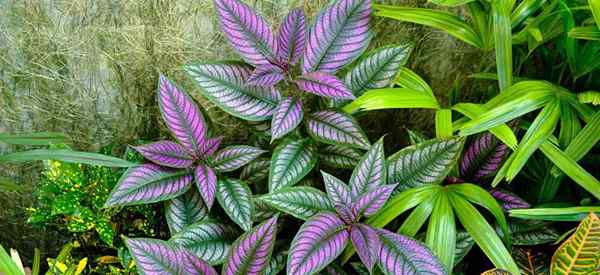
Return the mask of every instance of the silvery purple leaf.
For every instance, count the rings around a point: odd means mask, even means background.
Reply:
[[[282,271],[285,269],[286,261],[287,257],[287,253],[279,252],[279,253],[273,256],[266,269],[264,274],[267,275],[278,275]]]
[[[217,184],[217,191],[216,196],[219,203],[228,216],[245,231],[249,231],[252,226],[253,205],[252,202],[252,194],[248,186],[244,183],[238,180],[226,178],[228,179],[220,179]]]
[[[420,274],[443,275],[448,274],[437,258],[427,247],[415,240],[383,229],[377,229],[377,233],[380,240],[380,246],[378,254],[378,264],[385,275],[407,274]]]
[[[314,113],[309,116],[307,123],[307,129],[309,134],[314,138],[322,142],[335,145],[344,145],[356,148],[368,150],[370,146],[368,139],[354,118],[353,118],[347,114],[331,110],[327,110]]]
[[[315,216],[302,225],[292,242],[290,248],[287,265],[287,274],[292,275],[297,275],[314,274],[318,272],[338,257],[343,251],[347,245],[349,238],[349,234],[346,229],[346,224],[333,213],[325,212],[315,215]]]
[[[288,133],[292,131],[299,125],[303,118],[302,101],[291,97],[289,97],[281,101],[278,106],[273,115],[271,126],[271,141],[282,137]]]
[[[379,239],[375,230],[370,227],[370,226],[362,224],[355,224],[350,227],[350,237],[354,247],[362,262],[366,266],[370,273],[372,273],[374,265],[376,264],[379,250]]]
[[[209,156],[212,156],[216,151],[219,147],[223,138],[224,137],[218,136],[220,137],[209,138],[204,142],[199,150],[198,155],[203,158],[205,159]]]
[[[250,184],[257,184],[268,178],[270,161],[269,159],[260,159],[260,158],[251,162],[243,168],[240,174],[240,179]]]
[[[257,66],[268,64],[276,60],[277,46],[276,40],[267,23],[262,17],[257,14],[247,5],[241,1],[237,0],[214,0],[214,3],[221,28],[225,36],[236,51],[250,64]]]
[[[334,176],[327,173],[328,172],[321,171],[326,191],[333,205],[351,206],[352,202],[352,199],[349,187],[345,183]]]
[[[148,163],[128,169],[122,176],[117,184],[109,195],[104,207],[110,207],[153,203],[174,198],[186,192],[189,188],[193,178],[194,177],[184,170],[175,170]]]
[[[248,121],[264,121],[270,119],[281,97],[278,91],[272,87],[264,87],[247,85],[247,79],[251,75],[252,71],[251,67],[243,64],[233,63],[219,63],[215,64],[207,64],[189,65],[184,68],[198,86],[201,94],[224,111],[232,115]]]
[[[148,144],[132,147],[147,159],[159,165],[174,168],[186,168],[191,166],[193,162],[193,158],[184,147],[174,142],[168,141],[159,141]]]
[[[206,206],[197,190],[195,188],[191,188],[188,192],[167,202],[165,208],[165,214],[167,223],[172,236],[184,228],[194,223],[205,219],[208,215],[209,210]]]
[[[385,184],[386,176],[385,157],[383,147],[383,138],[382,138],[372,146],[367,153],[363,155],[358,164],[355,168],[350,179],[351,194],[353,198],[357,198],[367,192]]]
[[[503,161],[509,150],[509,147],[503,143],[490,133],[486,132],[477,136],[465,151],[465,152],[460,163],[460,173],[462,177],[475,179],[476,180],[490,176],[496,173]]]
[[[180,144],[195,154],[198,149],[204,144],[207,127],[201,112],[196,104],[191,97],[184,92],[180,90],[165,77],[161,75],[159,80],[158,99],[161,114],[171,132]]]
[[[299,88],[307,92],[315,94],[323,97],[341,99],[353,99],[355,98],[351,91],[347,88],[343,82],[333,75],[323,72],[312,72],[304,74],[295,81]]]
[[[291,215],[299,219],[307,220],[316,214],[323,211],[332,211],[334,210],[326,194],[318,189],[308,186],[299,186],[295,187],[284,187],[270,192],[255,199],[254,202],[263,202],[272,207],[280,211]]]
[[[344,66],[352,62],[361,55],[368,45],[371,37],[369,22],[371,11],[371,1],[357,0],[340,0],[321,11],[317,16],[314,24],[310,29],[303,61],[303,72],[325,71],[324,72],[334,73]]]
[[[255,147],[243,145],[237,145],[233,146],[229,146],[221,150],[215,154],[212,160],[212,165],[213,169],[219,172],[227,172],[235,170],[247,164],[251,161],[255,159],[266,151]]]
[[[336,204],[338,205],[334,205],[334,207],[339,217],[347,224],[353,224],[357,221],[356,217],[349,206],[342,205]]]
[[[139,274],[180,274],[203,275],[217,275],[216,271],[209,265],[196,257],[183,248],[161,240],[142,238],[136,239],[126,239],[125,242],[136,264]]]
[[[385,204],[397,185],[385,185],[374,188],[356,199],[352,206],[352,211],[357,218],[359,218],[362,216],[368,217],[374,214]]]
[[[255,227],[250,231],[244,234],[234,242],[229,252],[227,260],[224,265],[222,274],[227,275],[255,275],[262,274],[268,265],[275,242],[277,227],[277,215]]]
[[[254,70],[252,74],[248,77],[247,82],[248,85],[260,86],[269,87],[274,86],[278,83],[284,79],[284,73],[282,69],[277,66],[272,65],[268,64],[269,65],[262,65]]]
[[[208,209],[210,209],[214,202],[216,189],[217,179],[213,169],[203,164],[199,164],[194,171],[195,179],[199,192],[203,199]]]
[[[240,234],[233,225],[219,223],[211,220],[207,219],[188,226],[173,236],[169,241],[182,247],[185,248],[201,259],[212,265],[217,265],[223,263],[226,258],[228,252],[231,244]]]
[[[272,155],[269,174],[269,191],[272,192],[285,187],[294,185],[307,175],[313,168],[316,165],[317,157],[310,143],[309,139],[300,140],[290,139],[284,139],[275,149]]]
[[[319,150],[319,158],[320,162],[325,164],[328,166],[336,168],[349,169],[353,168],[358,165],[359,160],[362,156],[363,152],[354,148],[333,145],[329,145]]]
[[[504,210],[507,211],[511,209],[529,208],[532,206],[521,198],[515,194],[511,192],[501,189],[495,188],[488,191],[494,198],[500,202]]]
[[[288,64],[296,64],[302,55],[305,47],[306,39],[306,18],[304,12],[301,8],[298,8],[293,10],[286,16],[281,25],[278,34],[278,44],[279,56],[282,61]]]

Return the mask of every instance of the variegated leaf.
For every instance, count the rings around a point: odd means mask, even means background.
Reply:
[[[427,184],[438,184],[444,179],[450,170],[455,164],[461,152],[463,142],[461,138],[454,138],[450,139],[433,139],[414,146],[410,146],[403,149],[393,155],[388,159],[387,180],[388,184],[399,184],[398,190],[402,190]]]
[[[510,222],[509,226],[511,233],[511,239],[513,245],[525,246],[533,246],[551,243],[555,242],[561,235],[553,228],[546,223],[540,222]]]
[[[303,58],[303,72],[325,71],[324,72],[334,73],[347,64],[351,63],[355,59],[360,56],[367,47],[371,37],[371,33],[369,23],[369,19],[371,12],[371,1],[357,0],[339,0],[323,10],[318,14],[313,25],[310,29],[306,47]]]
[[[218,181],[217,188],[217,199],[222,207],[230,218],[245,231],[251,230],[252,225],[252,219],[253,205],[251,201],[252,197],[251,191],[246,184],[238,180],[230,179],[223,179]]]
[[[281,101],[280,102],[275,112],[274,112],[271,124],[271,141],[282,137],[288,133],[294,130],[301,122],[303,118],[303,114],[302,101],[291,97],[289,97]]]
[[[390,87],[392,81],[396,76],[399,70],[406,62],[409,56],[412,47],[407,44],[398,46],[386,47],[378,49],[362,60],[350,71],[346,74],[345,81],[346,86],[350,89],[355,96],[359,96],[367,90],[374,89],[385,88]]]
[[[180,247],[161,240],[141,238],[135,239],[125,239],[125,243],[129,249],[130,253],[136,264],[138,273],[147,275],[154,274],[179,274],[202,275],[216,275],[217,273],[211,266],[192,255],[186,250]]]
[[[357,198],[367,192],[385,184],[386,176],[385,157],[383,147],[383,138],[382,138],[372,146],[367,153],[362,156],[358,164],[354,170],[350,179],[351,194],[353,198]]]
[[[249,77],[246,84],[250,85],[268,87],[274,86],[281,81],[284,80],[284,73],[282,69],[274,65],[269,64],[267,65],[262,65],[256,68],[253,72]]]
[[[266,21],[252,10],[248,5],[238,0],[214,0],[214,4],[216,9],[221,29],[231,45],[244,59],[247,62],[256,66],[268,64],[276,60],[277,46],[275,38]]]
[[[201,158],[205,159],[210,156],[211,156],[216,152],[220,145],[223,138],[223,137],[219,136],[219,137],[210,138],[206,139],[206,141],[200,149],[198,154]]]
[[[246,85],[246,82],[252,71],[250,67],[246,65],[233,63],[221,63],[219,64],[202,64],[185,66],[185,69],[198,86],[200,92],[203,96],[226,112],[242,119],[252,121],[262,121],[270,119],[280,99],[280,94],[275,88]]]
[[[325,187],[327,194],[331,201],[333,205],[350,206],[352,203],[352,197],[350,192],[350,188],[345,183],[334,176],[327,173],[323,171],[321,171]]]
[[[469,233],[464,230],[458,230],[456,236],[456,243],[455,250],[454,261],[453,261],[455,266],[462,261],[465,256],[469,253],[475,243],[474,239],[471,237]]]
[[[197,190],[192,188],[184,194],[167,202],[166,204],[165,211],[166,219],[172,236],[184,228],[194,223],[205,219],[208,215],[209,210],[206,206]]]
[[[483,272],[479,275],[512,275],[512,273],[508,271],[501,269],[497,268],[493,268],[495,269],[488,270],[484,272]]]
[[[541,251],[537,251],[531,248],[525,247],[513,247],[512,255],[521,272],[521,274],[526,275],[540,275],[549,274],[550,262],[550,257]]]
[[[495,188],[488,191],[495,199],[499,201],[505,211],[512,209],[529,208],[532,206],[524,200],[513,193],[502,189]]]
[[[491,176],[496,173],[509,151],[508,147],[489,132],[485,132],[477,136],[470,145],[466,149],[459,166],[461,176],[465,178],[477,180]]]
[[[201,259],[212,265],[217,265],[223,263],[226,258],[228,252],[231,244],[239,235],[236,229],[232,226],[215,222],[215,221],[207,220],[195,223],[185,228],[181,231],[173,236],[170,241],[187,249]]]
[[[117,184],[109,195],[104,207],[111,207],[128,205],[145,204],[162,201],[174,198],[186,192],[189,188],[193,178],[191,174],[182,170],[174,170],[153,164],[145,164],[128,169],[122,176]]]
[[[600,244],[600,220],[592,211],[589,216],[582,220],[574,233],[565,241],[561,244],[552,257],[550,270],[551,274],[563,275],[572,274],[596,274],[600,266],[600,259],[599,250]]]
[[[209,167],[203,164],[199,164],[194,171],[195,179],[199,192],[209,210],[211,208],[214,202],[216,190],[217,180],[216,176],[213,170]]]
[[[286,255],[283,253],[279,253],[272,257],[270,262],[266,269],[264,274],[267,275],[278,275],[284,268],[285,270],[286,260]]]
[[[299,186],[295,187],[285,187],[261,196],[257,199],[283,212],[291,215],[299,219],[306,220],[318,213],[324,211],[333,211],[333,207],[330,202],[325,193],[315,188],[307,186]]]
[[[352,243],[360,258],[369,271],[371,274],[377,261],[380,243],[376,231],[367,225],[361,224],[355,224],[350,226],[350,235]]]
[[[212,160],[213,169],[219,172],[227,172],[235,170],[247,164],[251,161],[255,159],[266,151],[255,147],[243,145],[236,145],[234,146],[229,146],[223,149],[216,153]]]
[[[159,80],[158,97],[159,106],[161,114],[167,126],[176,139],[187,149],[195,154],[205,141],[205,137],[207,129],[204,119],[201,112],[196,104],[190,96],[178,88],[165,77],[161,75]]]
[[[254,206],[253,217],[253,222],[261,222],[274,216],[278,214],[279,212],[278,210],[255,196],[252,201]]]
[[[133,147],[134,149],[147,159],[159,165],[167,167],[178,168],[185,168],[190,167],[193,163],[193,157],[191,156],[186,148],[172,141],[160,141],[135,147]]]
[[[227,260],[223,267],[223,274],[228,275],[262,274],[267,269],[275,241],[277,229],[277,215],[257,226],[250,231],[244,234],[232,244]]]
[[[269,178],[269,191],[272,192],[287,186],[291,186],[297,183],[312,170],[315,165],[317,160],[316,155],[310,145],[309,140],[296,140],[288,139],[283,141],[280,145],[276,147],[271,159]]]
[[[346,225],[334,213],[324,212],[316,215],[302,225],[292,242],[290,248],[287,265],[287,274],[292,275],[297,275],[314,274],[318,272],[330,263],[341,254],[347,245],[349,238],[349,234],[346,229]]]
[[[352,211],[355,216],[358,220],[361,216],[368,217],[376,213],[385,204],[392,193],[396,186],[397,185],[385,185],[377,187],[358,197],[352,205]]]
[[[305,74],[298,78],[295,82],[302,90],[322,97],[340,99],[353,99],[355,98],[351,91],[346,87],[344,83],[335,76],[324,72],[311,72]]]
[[[240,179],[249,184],[253,184],[258,183],[268,178],[270,160],[261,158],[255,160],[251,162],[243,168],[240,174]]]
[[[322,142],[335,145],[344,145],[356,148],[367,150],[370,146],[368,139],[354,118],[346,114],[337,111],[329,110],[314,113],[309,116],[307,124],[307,129],[309,134],[316,139]]]
[[[319,150],[319,160],[323,163],[334,168],[351,169],[358,165],[358,163],[362,156],[362,152],[356,149],[348,147],[332,145],[329,145]]]
[[[378,229],[377,231],[380,241],[380,248],[378,254],[378,264],[385,275],[407,274],[434,274],[444,275],[448,273],[437,258],[427,247],[415,240],[383,229]]]
[[[278,47],[280,59],[287,64],[295,65],[301,57],[305,47],[307,30],[306,29],[306,18],[304,12],[300,7],[291,11],[284,19],[280,27],[278,34]]]

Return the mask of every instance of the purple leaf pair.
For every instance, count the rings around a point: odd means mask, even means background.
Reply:
[[[477,181],[495,174],[504,160],[509,150],[508,146],[503,143],[490,133],[486,132],[477,136],[466,149],[462,157],[459,167],[460,173],[463,178],[476,180]]]
[[[530,204],[515,194],[511,192],[497,188],[493,188],[488,191],[502,206],[502,208],[506,211],[513,209],[530,208],[531,206]]]

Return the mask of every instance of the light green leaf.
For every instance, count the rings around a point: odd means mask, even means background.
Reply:
[[[2,245],[0,245],[0,272],[4,274],[24,275],[25,273],[20,270],[19,266],[15,263],[11,257],[6,251]]]
[[[494,0],[491,5],[492,9],[493,24],[496,58],[497,70],[499,78],[499,84],[501,92],[505,91],[508,87],[512,85],[512,38],[511,15],[512,6],[514,2],[510,0]]]
[[[31,146],[40,145],[48,145],[52,144],[65,143],[68,138],[66,135],[60,133],[48,132],[38,132],[36,133],[24,133],[11,135],[6,133],[0,133],[0,142],[16,145],[33,145]]]
[[[471,2],[476,1],[474,0],[432,0],[431,3],[442,6],[456,7],[464,5]]]
[[[525,0],[520,2],[517,7],[513,10],[511,18],[511,25],[513,29],[523,22],[543,6],[546,2],[546,0]]]
[[[269,191],[272,192],[285,187],[294,185],[310,172],[315,165],[317,160],[316,155],[310,145],[308,139],[302,140],[297,140],[287,139],[278,146],[276,147],[271,160],[269,176]]]
[[[431,88],[420,76],[413,71],[408,68],[404,67],[399,72],[394,81],[395,84],[400,86],[404,88],[415,90],[427,93],[433,98],[436,98]]]
[[[472,27],[467,24],[464,20],[450,13],[431,9],[415,8],[409,8],[396,6],[380,5],[374,5],[375,15],[423,25],[439,29],[477,48],[482,48],[482,40]]]
[[[252,194],[248,186],[244,183],[238,180],[232,179],[219,179],[217,185],[216,196],[219,203],[229,217],[245,231],[252,229],[252,212],[253,214]]]
[[[581,221],[591,212],[598,214],[600,214],[600,206],[581,206],[579,207],[548,208],[513,209],[509,210],[509,216],[521,219],[532,220],[561,221]]]
[[[404,221],[398,230],[397,233],[401,234],[406,236],[413,237],[417,234],[419,230],[427,220],[431,214],[438,197],[441,195],[435,194],[432,196],[427,198],[416,207],[411,213]]]
[[[366,92],[361,96],[355,100],[343,107],[343,112],[352,113],[362,110],[367,111],[372,110],[387,109],[410,108],[417,108],[438,109],[439,107],[437,100],[427,93],[407,88],[387,88],[381,89],[370,90]]]
[[[511,128],[505,124],[501,124],[497,126],[490,129],[490,132],[493,134],[505,144],[510,147],[514,150],[517,148],[517,139]],[[464,115],[470,119],[474,119],[480,116],[486,112],[483,106],[479,104],[471,103],[458,103],[453,106],[452,109]]]
[[[573,28],[568,32],[568,36],[574,39],[587,40],[591,40],[600,41],[600,28],[596,26],[583,26],[581,27],[575,27]]]
[[[456,228],[454,214],[450,201],[448,197],[448,193],[444,189],[437,197],[436,203],[430,218],[426,237],[426,243],[445,266],[447,270],[452,270],[454,263],[456,240]]]
[[[598,28],[600,28],[600,1],[598,0],[588,0],[589,5],[593,15],[595,21]]]
[[[600,111],[597,111],[586,125],[568,145],[564,152],[568,157],[575,161],[581,160],[600,140],[600,135],[597,133],[600,133]],[[558,167],[552,167],[552,174],[556,176],[560,175]]]
[[[435,121],[436,137],[439,138],[448,138],[452,136],[453,135],[452,118],[452,111],[449,109],[438,109],[435,114]]]
[[[137,163],[133,163],[119,158],[96,153],[83,152],[64,149],[36,149],[28,151],[18,152],[0,156],[0,163],[7,162],[25,162],[43,160],[55,160],[64,162],[103,166],[110,167],[130,167],[138,165]]]
[[[578,101],[582,103],[589,104],[591,104],[595,106],[600,106],[600,92],[594,91],[588,91],[581,93],[577,94]]]
[[[560,102],[560,122],[559,143],[562,148],[566,148],[577,135],[581,129],[581,125],[575,111],[568,103],[564,102]]]

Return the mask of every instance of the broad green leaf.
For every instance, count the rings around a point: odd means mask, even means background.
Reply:
[[[408,68],[404,67],[399,72],[394,80],[395,84],[408,89],[424,92],[428,94],[435,99],[435,95],[433,93],[432,88],[428,85],[426,81],[413,71]]]
[[[333,207],[326,194],[315,188],[307,186],[299,186],[295,187],[285,187],[261,196],[256,199],[261,201],[278,210],[291,215],[299,219],[307,220],[316,214],[323,211],[334,211]]]
[[[505,144],[510,147],[514,150],[517,146],[517,139],[510,127],[505,124],[500,125],[492,128],[489,131],[493,134]],[[470,119],[474,119],[480,116],[486,112],[483,106],[479,104],[471,103],[458,103],[453,106],[452,110],[456,111],[464,115]]]
[[[219,203],[229,217],[245,231],[251,230],[252,225],[252,215],[253,211],[252,194],[248,186],[244,183],[238,180],[230,179],[220,179],[218,182],[216,196]]]
[[[593,15],[595,21],[598,28],[600,28],[600,1],[598,0],[588,0],[589,5]]]
[[[600,182],[592,175],[580,166],[578,165],[576,161],[569,157],[566,153],[562,151],[555,145],[549,141],[545,141],[540,147],[541,150],[551,162],[574,181],[597,198],[600,198]]]
[[[467,231],[461,229],[457,232],[456,241],[455,253],[454,260],[454,264],[455,266],[459,264],[470,251],[475,243],[475,242],[468,232],[465,232]]]
[[[448,197],[447,190],[443,190],[437,197],[433,211],[429,219],[429,223],[427,228],[426,243],[445,266],[447,270],[451,270],[454,266],[454,262],[456,242],[456,225],[452,206]]]
[[[559,221],[580,221],[586,217],[588,213],[593,212],[600,215],[600,206],[582,206],[578,207],[549,208],[513,209],[509,210],[509,216],[521,219],[534,220]]]
[[[564,102],[560,102],[560,122],[559,143],[562,148],[566,148],[577,135],[581,129],[581,125],[575,111],[568,103]]]
[[[350,169],[354,168],[357,165],[361,158],[363,153],[358,149],[343,146],[333,145],[329,145],[319,150],[319,161],[324,164],[335,168]]]
[[[192,224],[173,236],[169,241],[179,245],[187,249],[201,259],[212,265],[217,265],[223,263],[229,250],[231,244],[239,235],[236,229],[233,225],[222,224],[214,221],[207,220]]]
[[[520,143],[517,150],[513,153],[515,156],[509,164],[510,166],[506,173],[507,180],[512,181],[525,165],[527,161],[530,157],[539,147],[543,143],[551,136],[555,129],[560,117],[560,104],[557,100],[553,100],[545,106],[535,119],[525,134]]]
[[[414,187],[430,184],[439,184],[446,176],[455,164],[462,151],[463,143],[463,139],[459,138],[454,138],[450,139],[433,139],[417,145],[404,148],[388,158],[388,184],[399,184],[398,190],[403,190]]]
[[[409,8],[397,6],[379,5],[374,5],[375,15],[423,25],[439,29],[477,48],[482,48],[482,42],[480,36],[462,19],[450,13],[431,9],[415,8]]]
[[[408,137],[411,145],[415,145],[427,141],[429,138],[422,134],[422,133],[408,129],[407,128]]]
[[[317,160],[316,155],[310,144],[308,139],[302,140],[297,140],[287,139],[278,146],[276,147],[271,159],[271,163],[269,169],[269,191],[272,192],[287,186],[292,186],[298,182],[311,171],[315,165]]]
[[[600,135],[598,134],[600,131],[600,111],[597,111],[591,118],[589,122],[585,126],[569,144],[565,150],[564,153],[569,157],[575,161],[581,160],[600,140]],[[556,176],[560,174],[557,167],[552,167],[552,174]]]
[[[408,88],[385,88],[366,91],[363,95],[343,107],[343,111],[349,113],[353,113],[361,110],[366,111],[384,109],[415,108],[438,109],[439,107],[437,100],[426,93]]]
[[[600,28],[596,26],[584,26],[580,27],[575,27],[573,28],[568,32],[568,36],[573,39],[590,40],[600,41]]]
[[[515,274],[519,274],[519,270],[516,264],[513,260],[510,254],[492,227],[487,222],[483,216],[468,202],[458,194],[448,193],[450,201],[460,222],[473,238],[484,253],[492,262],[497,268],[505,269]]]
[[[130,162],[122,159],[101,154],[76,151],[65,149],[34,149],[34,150],[18,152],[13,153],[0,156],[0,163],[7,162],[25,162],[43,160],[55,160],[64,162],[103,166],[110,167],[132,167],[140,164]]]
[[[47,145],[61,143],[65,143],[68,138],[66,135],[60,133],[48,132],[39,132],[35,133],[28,133],[14,134],[0,133],[0,142],[16,145],[33,145],[31,146],[40,145]]]
[[[448,138],[453,135],[452,118],[452,111],[449,109],[437,109],[435,115],[435,122],[436,138]]]
[[[582,221],[573,235],[558,248],[552,258],[551,265],[551,273],[556,275],[579,274],[592,274],[597,272],[600,267],[600,258],[599,254],[600,240],[600,221],[595,214],[590,213],[588,217]]]
[[[184,228],[194,223],[205,219],[208,215],[209,210],[204,203],[196,188],[192,188],[186,193],[167,202],[165,208],[165,212],[166,220],[172,236]]]
[[[482,41],[482,48],[480,48],[486,52],[492,50],[494,45],[493,36],[493,29],[492,18],[489,14],[489,6],[484,4],[483,2],[473,1],[466,5],[470,14],[472,18],[472,22],[477,32],[480,36]]]
[[[500,91],[502,92],[512,85],[512,38],[511,15],[512,6],[514,2],[510,0],[494,0],[491,4],[492,8],[493,26],[496,57],[496,63],[499,80]]]
[[[240,174],[240,179],[249,184],[255,184],[263,181],[268,178],[269,171],[270,161],[269,159],[260,158],[255,160],[251,162],[243,168]]]
[[[510,225],[512,244],[518,246],[533,246],[551,243],[557,240],[559,236],[558,232],[548,224],[543,222],[527,221],[523,223],[519,223],[513,220]]]
[[[427,198],[416,207],[411,213],[404,221],[398,230],[397,234],[398,233],[406,236],[413,237],[417,234],[419,230],[427,220],[431,214],[433,208],[436,203],[437,198],[441,195],[435,194],[432,196]]]

